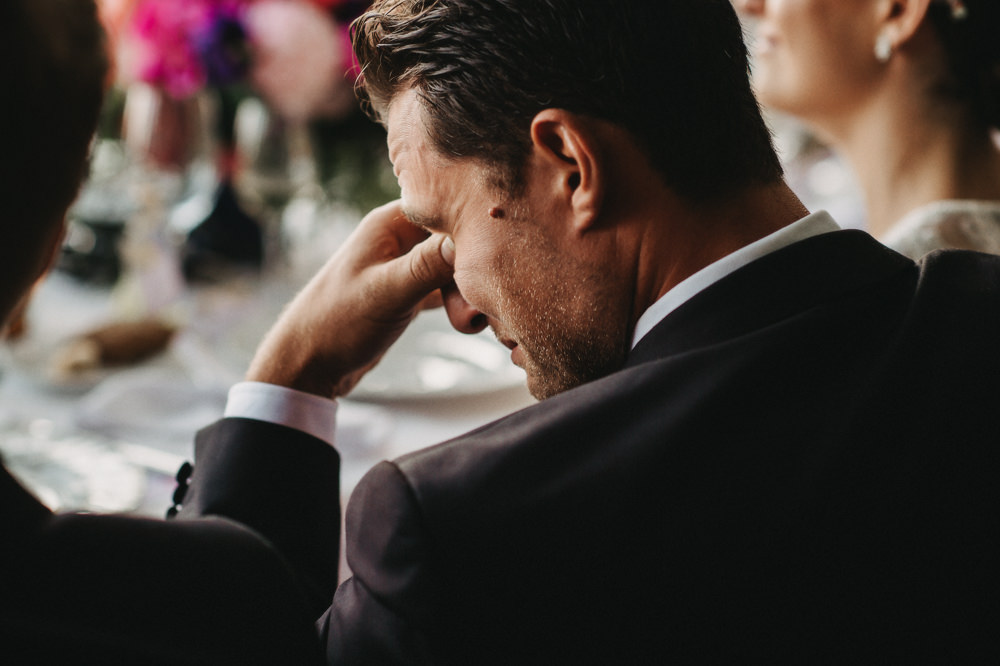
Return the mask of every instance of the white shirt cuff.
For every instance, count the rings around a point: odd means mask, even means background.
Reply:
[[[266,383],[245,381],[235,384],[229,391],[224,416],[246,418],[282,425],[299,430],[333,445],[336,423],[337,401],[284,387]]]

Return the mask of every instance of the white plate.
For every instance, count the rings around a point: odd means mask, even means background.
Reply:
[[[139,441],[166,439],[190,442],[198,430],[220,418],[225,408],[226,392],[223,388],[200,387],[193,384],[182,374],[153,366],[124,370],[106,379],[80,399],[75,408],[76,424],[84,429],[116,438],[135,439]]]
[[[453,396],[486,394],[515,387],[525,382],[524,372],[511,363],[508,350],[487,331],[474,335],[461,334],[452,328],[443,309],[421,312],[377,365],[359,383],[348,397],[357,401],[376,402],[430,399]],[[224,366],[242,375],[248,365],[259,342],[277,316],[262,309],[243,317],[231,317],[228,328],[215,342],[208,345],[211,354]],[[180,341],[175,341],[175,351]]]
[[[461,334],[452,328],[443,310],[434,310],[421,313],[373,370],[369,372],[349,395],[351,399],[370,401],[424,399],[468,395],[479,395],[512,388],[525,382],[524,372],[511,363],[508,350],[487,331],[476,335]]]

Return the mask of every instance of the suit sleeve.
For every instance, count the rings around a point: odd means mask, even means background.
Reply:
[[[175,498],[181,506],[177,516],[180,520],[214,515],[226,517],[251,528],[277,549],[290,564],[310,596],[316,618],[328,607],[337,582],[338,551],[340,538],[339,457],[334,449],[320,440],[295,429],[251,419],[225,418],[199,432],[195,444],[195,466],[186,489],[181,485]]]
[[[416,496],[400,470],[393,463],[383,462],[373,467],[354,490],[347,510],[347,560],[353,576],[344,582],[337,591],[331,607],[319,622],[321,637],[327,645],[327,663],[336,665],[377,664],[398,664],[417,665],[438,663],[432,653],[430,639],[435,615],[437,582],[434,575],[432,546]]]

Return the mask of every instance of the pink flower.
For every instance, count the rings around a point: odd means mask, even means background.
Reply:
[[[248,8],[247,25],[253,49],[251,78],[255,88],[278,113],[290,119],[299,120],[317,116],[343,115],[354,106],[353,80],[348,76],[350,47],[345,26],[340,26],[329,12],[306,0],[257,0]]]
[[[314,4],[325,9],[336,8],[346,3],[344,0],[311,0]]]
[[[138,78],[146,82],[163,88],[174,97],[183,98],[196,92],[205,85],[205,73],[197,54],[191,47],[189,36],[209,18],[207,3],[202,0],[144,0],[137,5],[133,15],[132,24],[136,47],[135,60]]]
[[[353,82],[358,77],[346,22],[358,12],[358,0],[132,0],[136,2],[130,25],[130,40],[123,52],[123,63],[137,79],[158,87],[180,100],[208,86],[224,85],[244,79],[248,66],[250,82],[278,113],[292,119],[345,114],[354,106]]]
[[[188,97],[205,86],[207,77],[205,66],[205,53],[206,38],[222,19],[240,22],[247,0],[139,0],[132,16],[131,24],[134,68],[136,77],[143,81],[160,87],[176,98]]]

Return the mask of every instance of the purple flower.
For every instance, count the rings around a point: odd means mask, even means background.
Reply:
[[[132,22],[133,31],[138,43],[138,77],[146,82],[163,88],[174,97],[183,98],[194,94],[207,84],[220,85],[238,80],[245,76],[249,59],[242,19],[245,0],[141,0],[135,9]]]
[[[208,24],[193,36],[194,47],[200,58],[205,70],[208,83],[212,85],[221,86],[241,81],[245,78],[250,66],[250,54],[247,41],[247,34],[240,7],[216,7]]]

